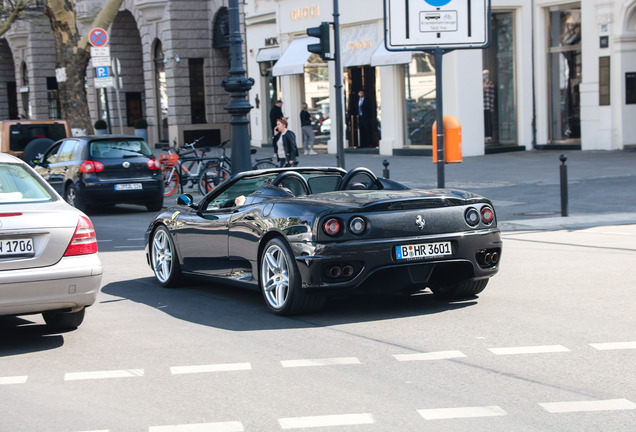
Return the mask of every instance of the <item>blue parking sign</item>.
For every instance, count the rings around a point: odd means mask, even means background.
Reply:
[[[105,78],[109,77],[109,72],[108,67],[104,66],[100,66],[102,67],[96,67],[96,76],[99,78]]]

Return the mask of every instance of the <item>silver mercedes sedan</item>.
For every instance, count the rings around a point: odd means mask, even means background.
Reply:
[[[86,215],[68,204],[31,168],[21,160],[5,153],[0,153],[0,315],[25,315],[42,313],[44,320],[49,327],[56,330],[74,329],[82,323],[86,308],[94,303],[99,292],[103,270],[97,251],[97,241],[92,223]]]

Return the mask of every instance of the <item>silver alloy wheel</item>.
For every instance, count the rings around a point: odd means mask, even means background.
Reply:
[[[282,308],[285,304],[289,293],[289,264],[283,249],[274,243],[268,247],[263,256],[264,257],[261,270],[261,278],[263,286],[263,290],[266,300],[273,308],[278,309]]]
[[[171,275],[173,264],[173,257],[172,244],[169,238],[169,234],[163,229],[158,229],[153,237],[152,246],[152,262],[154,271],[157,278],[161,283],[166,283]]]

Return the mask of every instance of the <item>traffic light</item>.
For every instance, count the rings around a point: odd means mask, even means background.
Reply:
[[[320,43],[310,44],[307,47],[308,51],[314,53],[319,54],[323,60],[330,60],[330,22],[322,22],[319,27],[313,27],[307,29],[307,35],[314,37],[319,38]]]

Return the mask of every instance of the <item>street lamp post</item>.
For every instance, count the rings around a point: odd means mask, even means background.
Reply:
[[[238,0],[228,0],[230,59],[231,63],[230,68],[230,77],[223,79],[221,84],[225,90],[231,94],[231,101],[225,108],[232,116],[231,123],[231,141],[232,175],[251,169],[250,141],[247,115],[252,108],[247,98],[247,93],[254,84],[254,79],[246,77],[246,72],[243,66],[243,56],[242,52],[243,42],[240,33],[239,11]]]

